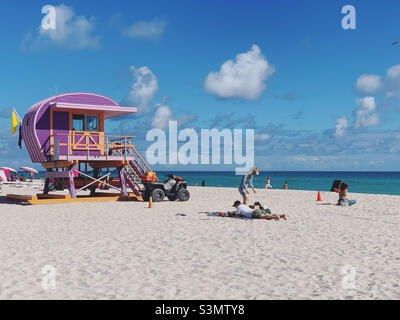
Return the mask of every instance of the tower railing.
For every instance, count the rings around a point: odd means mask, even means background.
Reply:
[[[50,136],[50,155],[53,156],[57,150],[57,155],[71,157],[79,155],[86,154],[88,159],[94,160],[91,156],[93,152],[104,157],[101,160],[112,161],[116,158],[128,161],[125,167],[130,177],[138,186],[141,182],[144,175],[148,172],[152,172],[151,168],[136,149],[133,143],[134,136],[105,135],[101,132],[79,131],[73,131],[70,133],[56,133]]]
[[[55,145],[58,145],[60,155],[64,155],[71,156],[76,155],[76,151],[84,151],[88,153],[92,151],[98,151],[100,155],[107,156],[121,156],[134,157],[138,153],[131,150],[135,148],[131,140],[136,137],[134,136],[105,135],[101,132],[79,131],[72,131],[72,133],[55,133],[50,136],[50,146],[49,151],[50,155],[54,155],[54,149]]]

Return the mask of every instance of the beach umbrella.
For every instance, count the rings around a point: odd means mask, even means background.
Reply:
[[[14,169],[9,167],[3,167],[0,169],[6,170],[10,172],[17,173],[17,170]]]
[[[18,172],[14,169],[9,167],[2,167],[1,170],[3,171],[7,178],[7,180],[10,180],[10,172],[11,172],[16,174]]]
[[[28,167],[19,167],[19,169],[20,169],[27,172],[34,174],[38,174],[40,173],[36,170],[32,168]]]
[[[8,182],[8,178],[6,172],[4,170],[0,169],[0,181],[6,182],[7,180]]]
[[[29,173],[30,175],[31,182],[33,180],[34,176],[34,174],[38,174],[40,173],[36,170],[32,168],[28,167],[20,167],[18,168]]]

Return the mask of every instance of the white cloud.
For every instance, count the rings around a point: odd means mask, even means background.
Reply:
[[[197,116],[193,114],[189,114],[183,113],[176,119],[173,112],[171,108],[166,105],[164,101],[163,102],[155,104],[156,108],[157,108],[154,114],[152,121],[152,127],[162,129],[168,129],[169,125],[169,121],[177,121],[178,127],[184,127],[197,120]]]
[[[168,128],[169,122],[171,120],[173,120],[173,112],[168,106],[160,104],[156,104],[157,109],[154,115],[152,122],[152,127],[155,128],[164,129],[164,130]]]
[[[377,75],[373,75],[363,74],[357,80],[356,85],[356,89],[360,92],[367,94],[372,94],[382,88],[383,84],[381,77]]]
[[[334,135],[337,137],[342,137],[345,135],[346,131],[349,126],[349,124],[347,118],[344,116],[339,118],[336,121],[336,129]]]
[[[262,92],[266,87],[265,80],[276,71],[274,67],[270,65],[262,54],[260,49],[257,45],[253,45],[249,51],[237,55],[235,61],[229,60],[223,63],[219,71],[209,73],[205,81],[204,87],[206,91],[221,98],[232,98],[237,97],[252,100],[259,98]]]
[[[132,85],[128,95],[121,103],[123,104],[135,106],[138,105],[138,114],[142,114],[149,111],[149,105],[158,89],[158,81],[156,77],[150,69],[146,66],[138,68],[131,66],[130,69],[134,77],[135,81]]]
[[[76,16],[74,10],[70,7],[62,4],[58,6],[55,6],[56,12],[56,29],[46,30],[39,26],[37,34],[30,33],[26,36],[22,46],[25,49],[30,49],[39,50],[51,46],[67,49],[74,49],[97,48],[100,44],[99,37],[91,35],[94,28],[94,18],[87,19],[85,16]]]
[[[188,125],[192,123],[197,120],[197,116],[194,114],[182,114],[177,121],[178,121],[178,126],[181,127]]]
[[[386,77],[385,85],[386,93],[386,97],[392,97],[396,96],[396,97],[400,98],[400,65],[394,65],[387,70]]]
[[[368,96],[368,97],[361,98],[356,100],[356,103],[360,105],[360,107],[354,111],[355,117],[355,121],[354,126],[355,128],[370,127],[379,124],[379,118],[376,112],[375,113],[376,107],[375,98],[373,97]]]
[[[155,19],[151,21],[140,21],[134,24],[127,28],[123,31],[123,35],[134,38],[141,38],[150,39],[154,40],[159,39],[164,32],[167,24],[164,20],[159,19]]]
[[[255,140],[258,141],[266,141],[270,139],[270,135],[269,134],[265,134],[266,133],[262,134],[256,134],[255,136]]]
[[[400,65],[395,65],[391,67],[387,70],[387,77],[390,79],[395,79],[399,77],[400,75]]]

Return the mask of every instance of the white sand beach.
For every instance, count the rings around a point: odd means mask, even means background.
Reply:
[[[210,212],[232,210],[233,201],[240,198],[236,188],[190,187],[191,199],[187,202],[169,202],[155,203],[153,209],[147,208],[147,202],[107,202],[41,205],[33,206],[4,203],[4,195],[8,193],[34,193],[38,190],[24,190],[3,186],[0,205],[0,299],[400,299],[400,196],[360,194],[349,194],[359,202],[353,207],[337,207],[337,193],[321,192],[323,202],[316,202],[317,192],[284,190],[257,190],[256,196],[251,195],[251,201],[259,201],[276,213],[286,213],[289,219],[284,221],[251,220],[210,216]],[[42,287],[42,269],[47,265],[54,266],[56,273],[55,289]]]

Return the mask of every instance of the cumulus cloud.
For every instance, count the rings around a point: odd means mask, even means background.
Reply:
[[[342,137],[345,135],[346,131],[349,126],[349,123],[346,117],[344,116],[339,118],[336,121],[336,128],[334,134],[337,137]]]
[[[271,138],[269,134],[263,133],[265,134],[256,134],[254,139],[256,140],[254,141],[266,141],[270,139]]]
[[[269,76],[273,74],[275,70],[273,66],[271,66],[262,54],[260,49],[257,45],[253,45],[249,51],[237,55],[235,61],[229,60],[223,63],[219,71],[209,73],[205,80],[204,87],[206,91],[220,98],[243,98],[249,100],[254,100],[260,97],[261,94],[266,87],[265,81]]]
[[[394,65],[387,70],[386,77],[385,85],[386,93],[386,97],[395,97],[400,98],[400,65]]]
[[[386,75],[383,80],[379,75],[364,74],[359,77],[356,82],[355,86],[356,90],[364,94],[370,95],[375,94],[379,92],[383,94],[384,98],[400,98],[400,64],[389,67],[386,72]]]
[[[141,38],[155,40],[160,38],[164,32],[167,25],[166,21],[159,19],[155,19],[151,21],[140,21],[130,26],[123,31],[123,35],[133,38]]]
[[[364,97],[356,100],[356,103],[360,105],[360,107],[354,111],[355,119],[354,128],[370,127],[379,124],[379,118],[376,112],[375,113],[376,107],[375,98],[368,96],[369,97]]]
[[[169,125],[169,121],[173,121],[173,120],[177,121],[177,125],[181,128],[189,125],[197,120],[197,115],[191,114],[182,113],[179,117],[175,118],[174,113],[170,107],[164,104],[166,102],[162,102],[155,105],[157,109],[156,110],[152,120],[152,127],[162,129],[168,129]]]
[[[197,115],[193,114],[182,114],[177,121],[178,121],[178,126],[181,127],[186,126],[193,123],[194,122],[198,119]]]
[[[70,7],[62,4],[58,6],[55,6],[56,12],[56,28],[47,30],[43,29],[41,25],[35,33],[28,33],[25,38],[22,44],[22,49],[28,49],[39,50],[50,46],[54,46],[59,48],[77,50],[75,49],[97,48],[100,44],[99,37],[92,35],[94,27],[94,19],[93,17],[89,19],[83,16],[76,16],[74,10]]]
[[[173,120],[173,113],[171,109],[167,106],[160,103],[156,105],[157,109],[154,115],[152,122],[152,127],[154,128],[163,129],[167,129],[170,120]]]
[[[155,94],[158,89],[158,81],[156,77],[150,69],[146,66],[138,68],[134,66],[131,66],[130,69],[135,81],[132,85],[128,95],[125,99],[122,100],[121,104],[125,105],[134,106],[138,106],[138,115],[149,112],[149,106]]]
[[[359,92],[367,94],[372,94],[376,92],[380,89],[382,88],[383,84],[381,77],[377,75],[373,75],[363,74],[357,79],[356,84],[356,88]]]

